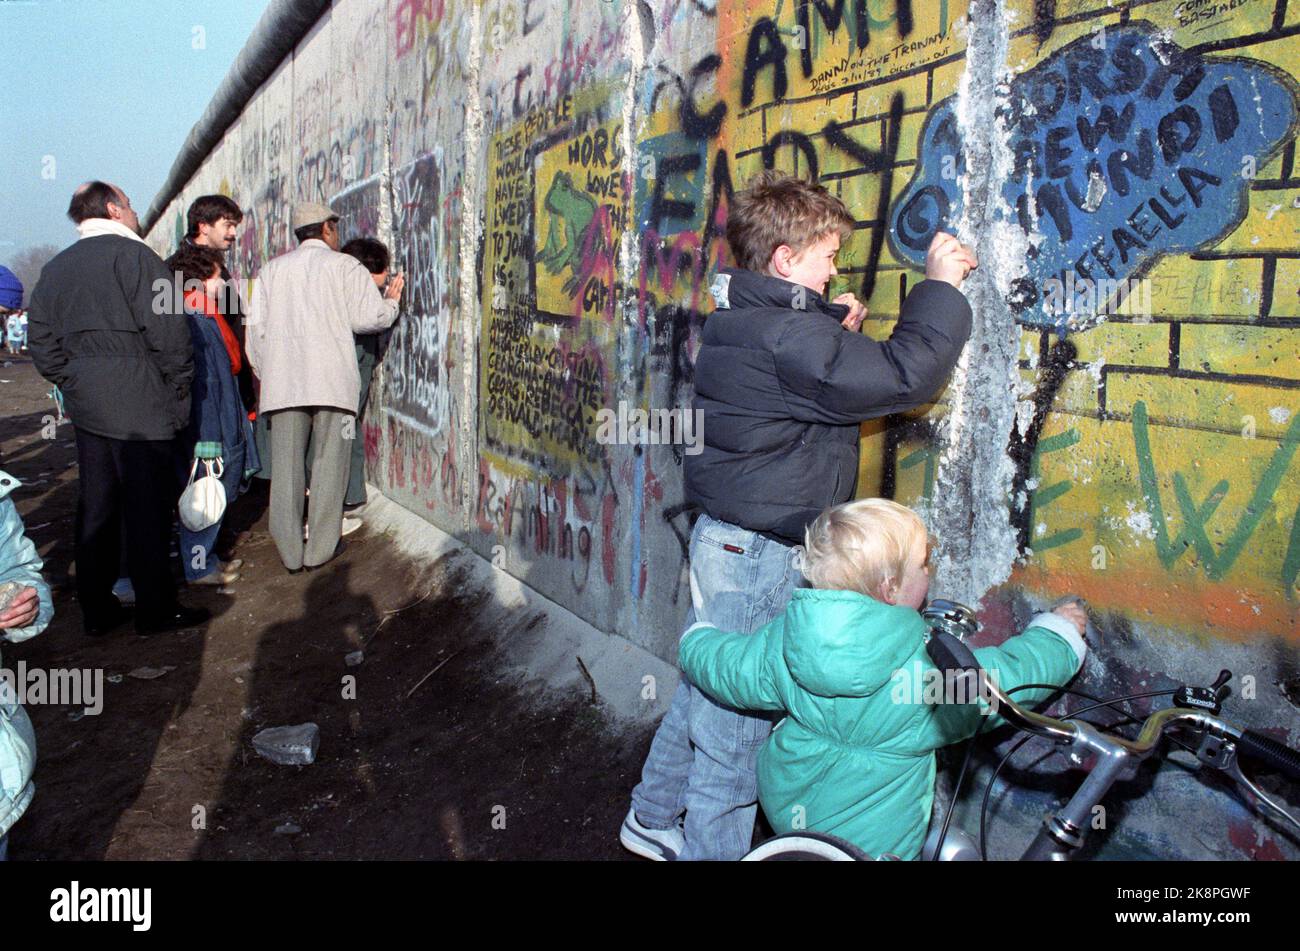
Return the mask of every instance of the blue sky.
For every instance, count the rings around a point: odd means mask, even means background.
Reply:
[[[29,245],[49,242],[63,248],[77,237],[65,213],[72,191],[81,181],[99,177],[121,186],[142,218],[167,175],[182,141],[201,114],[265,8],[268,0],[0,0],[0,203],[0,264]]]

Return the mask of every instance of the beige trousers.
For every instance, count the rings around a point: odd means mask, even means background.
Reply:
[[[270,496],[270,531],[284,565],[289,570],[322,564],[332,558],[340,538],[343,502],[349,471],[351,439],[356,438],[354,413],[328,407],[302,407],[275,411],[268,415],[273,476]],[[304,493],[306,478],[306,456],[309,437],[312,445],[308,543],[303,541]]]

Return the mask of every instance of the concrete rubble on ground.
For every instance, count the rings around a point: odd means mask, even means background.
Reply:
[[[297,725],[267,728],[256,734],[252,741],[255,751],[265,758],[282,765],[309,765],[314,762],[319,743],[319,729],[316,723],[306,723]]]
[[[129,672],[128,676],[141,680],[152,680],[157,679],[176,669],[174,665],[165,665],[160,667],[141,666]]]

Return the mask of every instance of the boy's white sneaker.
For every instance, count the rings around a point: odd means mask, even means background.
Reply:
[[[657,861],[675,861],[684,849],[685,844],[683,832],[677,827],[661,830],[644,827],[638,820],[633,809],[629,809],[620,831],[620,843],[631,852],[646,858]]]

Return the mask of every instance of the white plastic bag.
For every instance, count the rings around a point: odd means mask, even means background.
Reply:
[[[222,460],[201,460],[196,458],[193,462],[189,481],[180,499],[179,514],[181,521],[188,530],[195,532],[201,531],[219,522],[223,515],[227,502],[225,488],[219,480],[224,471]],[[204,464],[207,474],[197,479],[195,477],[200,460]]]

